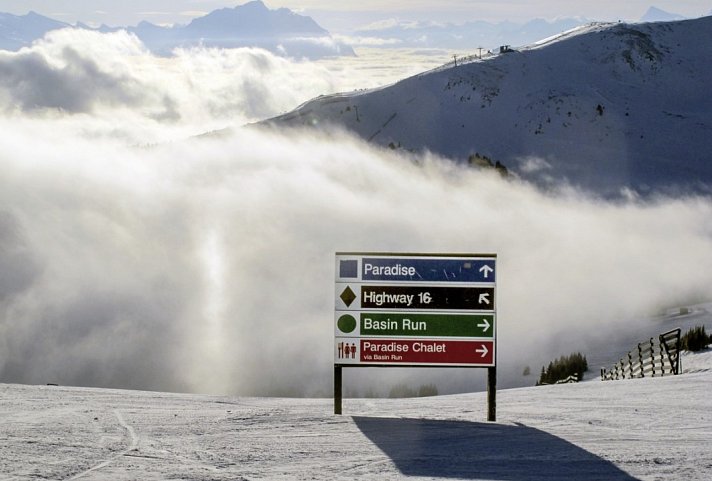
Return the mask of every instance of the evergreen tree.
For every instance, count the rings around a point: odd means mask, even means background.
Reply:
[[[562,356],[555,360],[549,363],[547,368],[542,367],[542,371],[537,385],[546,384],[552,384],[558,381],[566,379],[570,376],[576,375],[579,380],[583,377],[583,373],[588,370],[586,357],[579,353],[574,353],[568,356]]]

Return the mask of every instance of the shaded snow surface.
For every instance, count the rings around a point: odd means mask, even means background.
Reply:
[[[164,479],[217,480],[258,479],[386,479],[550,480],[652,480],[663,479],[712,480],[712,454],[708,444],[712,434],[712,350],[683,357],[683,366],[690,367],[684,375],[674,377],[561,385],[498,391],[498,422],[486,423],[486,393],[401,400],[344,400],[344,416],[335,416],[331,399],[289,399],[239,398],[47,386],[0,385],[0,480],[59,479],[143,480]]]

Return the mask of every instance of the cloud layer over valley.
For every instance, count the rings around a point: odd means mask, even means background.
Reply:
[[[661,307],[712,296],[712,228],[712,203],[708,198],[657,199],[604,202],[564,189],[553,194],[427,155],[411,157],[376,148],[344,134],[268,132],[250,128],[201,137],[191,135],[257,120],[291,108],[312,96],[374,82],[352,64],[298,63],[258,50],[188,50],[169,60],[152,57],[135,38],[122,33],[106,35],[83,31],[61,31],[18,53],[0,52],[0,344],[0,382],[45,383],[241,394],[329,394],[333,356],[333,257],[335,251],[490,252],[498,253],[498,349],[502,385],[517,384],[522,365],[539,363],[604,341],[610,330],[621,330]],[[415,376],[415,370],[365,370],[350,377],[360,390],[373,386],[383,394],[396,380]],[[483,389],[467,371],[455,371],[448,379],[430,369],[413,383],[435,382],[442,391]]]

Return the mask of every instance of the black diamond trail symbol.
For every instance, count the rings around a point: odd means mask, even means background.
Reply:
[[[348,308],[356,298],[356,297],[355,293],[351,290],[349,286],[347,286],[345,290],[341,293],[340,298]]]

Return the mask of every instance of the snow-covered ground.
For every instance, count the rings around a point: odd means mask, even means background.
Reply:
[[[48,386],[0,385],[0,480],[55,479],[186,479],[195,480],[276,479],[458,479],[487,480],[712,480],[712,451],[708,448],[712,432],[712,349],[683,357],[684,375],[661,378],[587,383],[501,390],[497,396],[497,423],[486,423],[486,393],[411,399],[344,399],[344,416],[335,416],[331,399],[241,398]]]

